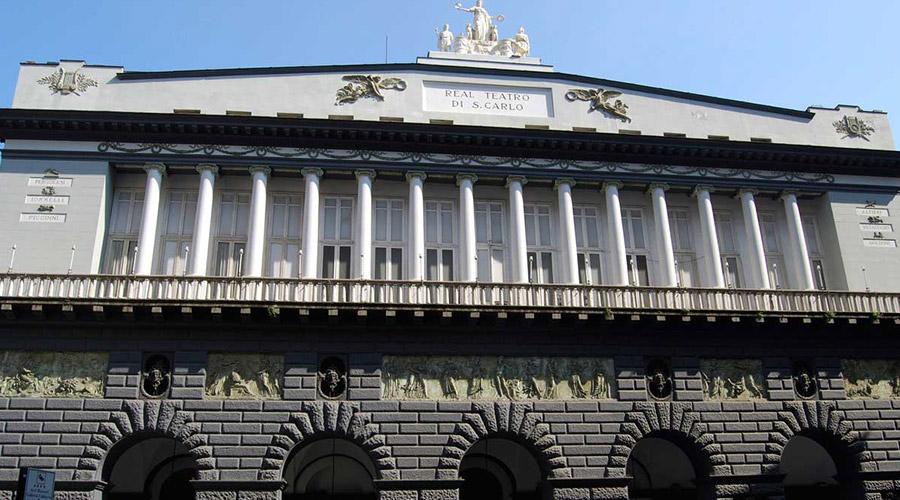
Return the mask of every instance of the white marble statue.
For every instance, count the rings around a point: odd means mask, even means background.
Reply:
[[[449,24],[445,24],[443,30],[443,31],[438,32],[438,47],[440,51],[447,52],[451,51],[453,47],[454,37]]]
[[[489,36],[491,28],[493,25],[492,18],[483,5],[483,0],[476,0],[476,4],[472,7],[466,8],[459,2],[455,6],[457,10],[473,14],[474,22],[474,30],[473,39],[480,42],[485,42],[489,41]]]
[[[473,23],[468,23],[464,32],[455,37],[450,29],[449,24],[445,25],[443,31],[436,30],[439,50],[446,52],[454,52],[458,54],[468,54],[489,55],[512,58],[527,57],[530,53],[530,41],[523,26],[513,38],[501,39],[498,24],[504,20],[503,15],[491,16],[485,8],[483,0],[477,0],[473,7],[465,7],[458,1],[455,6],[457,10],[473,14]]]
[[[530,53],[530,41],[529,37],[525,32],[524,26],[520,27],[518,33],[515,35],[514,39],[516,43],[516,56],[521,57],[527,57]]]

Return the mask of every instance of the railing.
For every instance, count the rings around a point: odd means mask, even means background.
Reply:
[[[74,300],[222,302],[248,303],[365,304],[388,306],[416,306],[542,308],[579,308],[609,310],[699,311],[787,313],[857,314],[900,314],[900,294],[859,292],[640,287],[509,284],[416,281],[310,280],[258,278],[169,277],[158,276],[148,277],[97,275],[80,276],[69,275],[0,274],[0,299],[59,299]]]

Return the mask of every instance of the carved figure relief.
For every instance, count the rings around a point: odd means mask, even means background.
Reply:
[[[0,396],[9,397],[46,397],[55,398],[62,397],[103,398],[103,382],[106,376],[108,357],[107,353],[87,352],[39,352],[1,351],[0,356]]]
[[[757,360],[714,360],[701,360],[701,373],[705,400],[742,400],[765,399],[767,393],[763,382],[761,361]]]
[[[206,395],[211,398],[226,399],[280,399],[282,392],[283,368],[283,356],[279,355],[251,354],[233,354],[220,353],[208,355]]]
[[[808,363],[802,361],[795,363],[792,376],[795,393],[801,398],[808,399],[815,397],[818,392],[817,380],[815,372]]]
[[[869,123],[858,117],[845,116],[840,120],[833,122],[836,132],[842,135],[841,139],[852,138],[861,138],[869,142],[868,136],[875,132],[875,128]]]
[[[649,362],[646,371],[646,382],[647,390],[651,397],[658,400],[666,400],[672,398],[673,384],[671,370],[670,366],[666,361],[657,359]]]
[[[166,395],[171,384],[171,364],[167,356],[159,354],[154,354],[145,359],[142,372],[142,381],[141,388],[145,396],[153,398],[158,398]]]
[[[622,92],[600,89],[572,89],[564,95],[569,102],[578,101],[586,101],[590,103],[588,112],[599,111],[606,113],[625,122],[630,122],[631,118],[627,115],[629,107],[620,99],[610,102],[611,99],[621,96]]]
[[[83,73],[82,74],[80,69],[70,72],[66,71],[60,66],[56,71],[47,76],[40,79],[36,83],[46,85],[50,88],[52,94],[57,94],[66,95],[71,94],[80,95],[89,88],[98,86],[98,82]]]
[[[327,399],[336,399],[340,398],[345,394],[347,387],[347,374],[346,365],[342,359],[335,357],[329,357],[322,360],[317,374],[319,395]]]
[[[439,356],[385,356],[382,369],[383,399],[493,400],[557,399],[562,400],[585,399],[610,399],[614,397],[613,383],[615,379],[612,360],[607,358],[578,358],[508,357],[476,356],[469,357]]]
[[[407,83],[403,80],[399,78],[384,78],[380,76],[372,75],[349,75],[343,77],[343,80],[351,82],[338,90],[336,94],[336,105],[352,104],[363,98],[370,98],[380,101],[384,100],[383,90],[390,90],[405,91],[407,87]]]
[[[842,370],[845,383],[845,391],[848,399],[891,399],[900,397],[900,361],[890,360],[856,360],[844,359],[842,363]]]

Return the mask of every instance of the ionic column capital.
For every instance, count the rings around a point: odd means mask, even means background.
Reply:
[[[750,195],[752,198],[759,194],[759,190],[754,188],[742,188],[737,191],[735,198],[742,198],[746,195]]]
[[[405,174],[406,182],[411,182],[412,180],[417,179],[423,182],[427,179],[427,173],[420,171],[410,171]]]
[[[312,175],[317,177],[321,177],[324,175],[324,171],[319,168],[309,167],[311,168],[305,168],[301,170],[301,174],[305,177]]]
[[[706,185],[698,185],[692,190],[691,197],[698,197],[702,193],[710,194],[716,191],[713,187]]]
[[[217,177],[219,173],[219,167],[214,164],[198,164],[195,168],[195,172],[202,174],[205,172],[210,172]]]
[[[158,172],[165,177],[167,168],[165,164],[159,163],[147,163],[142,167],[145,172],[149,173],[152,171]]]
[[[652,194],[655,190],[660,189],[664,191],[664,192],[669,190],[670,188],[669,184],[663,183],[653,183],[648,186],[647,192]]]
[[[478,176],[474,174],[458,174],[456,177],[456,185],[459,186],[461,185],[462,181],[469,181],[474,184],[478,181]]]
[[[559,178],[555,180],[553,186],[554,190],[558,190],[562,185],[568,185],[570,189],[576,186],[576,182],[573,178]]]
[[[266,166],[252,166],[247,169],[251,176],[256,175],[254,174],[260,173],[264,174],[267,178],[271,175],[272,169]]]
[[[604,182],[602,185],[602,189],[605,191],[609,189],[610,188],[621,189],[625,186],[622,182],[618,181],[610,181],[608,182]]]
[[[780,200],[788,200],[794,202],[796,202],[797,195],[797,191],[784,190],[786,191],[782,191],[779,195]]]
[[[506,180],[505,186],[508,188],[512,183],[517,182],[522,186],[525,186],[528,182],[527,178],[523,176],[508,176]]]
[[[371,169],[359,169],[354,171],[354,174],[358,181],[362,177],[367,177],[371,180],[376,177],[376,172]]]

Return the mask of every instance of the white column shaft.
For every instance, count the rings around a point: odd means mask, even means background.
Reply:
[[[710,194],[708,189],[699,189],[695,192],[698,202],[698,207],[702,231],[705,244],[705,255],[707,263],[707,269],[711,276],[710,281],[710,286],[721,288],[725,288],[725,282],[719,246],[717,239],[717,234]]]
[[[191,258],[190,272],[191,276],[205,276],[207,271],[209,248],[211,233],[211,225],[213,208],[214,186],[217,173],[217,168],[210,166],[202,166],[198,168],[200,179],[196,210],[192,246],[189,254]],[[177,250],[181,252],[182,248]]]
[[[267,194],[267,185],[270,171],[266,168],[255,168],[251,170],[252,187],[248,241],[244,275],[248,277],[261,277],[263,273],[265,245]]]
[[[782,196],[785,210],[789,233],[795,253],[794,259],[796,260],[795,265],[799,271],[800,285],[801,289],[808,290],[815,290],[815,285],[805,236],[796,196],[792,193],[787,193]]]
[[[301,277],[309,279],[317,279],[318,271],[319,220],[319,186],[321,171],[313,169],[308,169],[303,171],[305,182],[304,205],[304,224],[302,248],[302,262]]]
[[[512,228],[512,236],[511,257],[513,268],[513,281],[519,283],[528,283],[529,279],[527,256],[527,244],[525,226],[524,201],[523,190],[523,180],[513,178],[508,181],[508,187],[509,191]]]
[[[740,195],[747,239],[751,247],[752,255],[752,264],[754,271],[754,278],[757,284],[760,288],[767,289],[771,288],[767,266],[764,245],[753,192],[749,190],[742,190]]]
[[[618,185],[612,183],[605,186],[607,214],[609,231],[611,268],[609,284],[621,286],[627,285],[629,281],[628,278],[627,261],[623,223],[618,189]]]
[[[665,188],[660,186],[652,186],[651,191],[655,222],[659,248],[659,256],[661,267],[661,286],[674,287],[678,285],[673,246],[665,193]]]
[[[137,257],[135,264],[135,274],[143,276],[151,275],[155,248],[162,180],[164,166],[148,166],[146,170],[147,174],[144,196],[142,220],[139,236]]]
[[[566,283],[575,284],[579,283],[579,275],[573,204],[572,195],[572,182],[560,182],[556,185],[557,189],[560,221],[561,235],[561,251],[566,271],[563,277]]]
[[[373,174],[368,172],[357,172],[358,190],[357,196],[358,212],[357,222],[358,232],[356,246],[356,254],[357,276],[361,279],[371,279],[372,271],[371,255],[372,251],[372,235],[373,203],[372,198]]]
[[[460,205],[460,223],[462,242],[461,246],[462,252],[462,280],[470,282],[476,282],[478,270],[477,261],[475,215],[473,184],[474,176],[461,176],[458,181],[459,185]]]
[[[408,178],[409,184],[409,217],[410,223],[409,230],[410,252],[409,258],[410,280],[422,280],[425,276],[425,226],[424,215],[423,174],[409,174]]]

